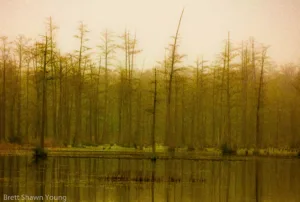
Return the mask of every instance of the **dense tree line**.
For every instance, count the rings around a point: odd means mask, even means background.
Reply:
[[[50,17],[45,34],[34,41],[20,35],[15,41],[9,41],[7,37],[1,37],[0,56],[0,142],[34,143],[42,137],[58,145],[113,144],[135,147],[150,145],[153,141],[173,148],[186,146],[190,148],[219,147],[223,145],[233,148],[249,148],[282,147],[295,148],[300,146],[300,105],[300,70],[296,64],[275,65],[268,56],[268,47],[262,45],[251,38],[238,44],[232,42],[229,34],[219,55],[214,61],[208,62],[203,57],[196,58],[194,64],[183,64],[184,55],[177,49],[180,45],[178,38],[180,31],[180,23],[163,60],[154,67],[143,69],[136,64],[136,58],[141,51],[138,44],[136,34],[126,30],[119,36],[107,30],[101,34],[99,46],[95,49],[97,61],[87,45],[88,31],[86,24],[80,23],[76,37],[78,41],[78,50],[68,54],[61,54],[56,44],[55,35],[57,29]],[[41,145],[45,141],[41,138]]]

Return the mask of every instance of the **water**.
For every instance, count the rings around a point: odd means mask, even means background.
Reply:
[[[125,159],[74,158],[58,157],[51,157],[46,161],[32,165],[30,157],[22,156],[0,156],[0,201],[5,201],[3,196],[19,196],[19,200],[9,200],[13,201],[49,201],[92,202],[108,201],[127,202],[177,201],[192,202],[247,202],[261,201],[296,202],[300,201],[300,159],[252,158],[245,160],[224,159],[220,161],[214,160],[157,160],[156,165],[149,160]],[[44,198],[28,198],[35,196]],[[50,201],[47,197],[52,197]]]

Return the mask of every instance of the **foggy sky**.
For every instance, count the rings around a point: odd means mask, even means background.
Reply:
[[[180,52],[187,55],[186,61],[191,63],[199,56],[203,55],[205,59],[212,60],[220,52],[229,31],[234,44],[238,44],[252,36],[259,42],[270,45],[269,56],[278,63],[299,62],[300,54],[300,0],[294,0],[125,0],[0,0],[0,36],[7,35],[11,41],[19,34],[34,38],[45,33],[45,23],[47,17],[52,16],[53,21],[59,28],[56,35],[59,46],[63,52],[70,51],[78,48],[79,42],[73,37],[76,33],[80,20],[88,26],[89,47],[94,47],[100,43],[100,33],[107,29],[121,35],[125,28],[136,34],[140,47],[144,51],[138,56],[139,66],[144,60],[149,67],[153,65],[159,60],[163,60],[165,48],[172,41],[171,36],[175,34],[176,28],[181,11],[185,7],[180,34]]]

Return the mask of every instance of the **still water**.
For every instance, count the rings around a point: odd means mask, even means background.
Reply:
[[[153,202],[181,201],[188,202],[192,201],[199,202],[252,202],[256,201],[300,202],[300,159],[252,158],[245,160],[226,159],[220,160],[159,160],[154,164],[150,160],[130,159],[71,158],[67,157],[51,157],[46,161],[36,164],[32,163],[31,158],[26,156],[0,156],[0,201],[8,201],[8,197],[20,197],[9,201],[58,201],[81,202],[114,202]]]

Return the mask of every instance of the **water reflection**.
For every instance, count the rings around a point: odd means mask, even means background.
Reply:
[[[296,159],[250,159],[246,161],[222,160],[224,161],[158,160],[155,164],[148,160],[120,159],[76,158],[50,158],[46,161],[42,161],[37,164],[32,164],[30,157],[0,157],[0,196],[12,196],[17,195],[22,196],[44,196],[44,202],[47,196],[66,196],[67,201],[78,202],[119,201],[123,202],[140,201],[183,201],[187,202],[191,201],[226,202],[232,201],[236,202],[245,201],[286,201],[293,202],[300,201],[300,161]],[[63,198],[53,198],[49,201],[63,201]],[[24,201],[39,201],[32,198]],[[1,197],[0,202],[5,200]]]

